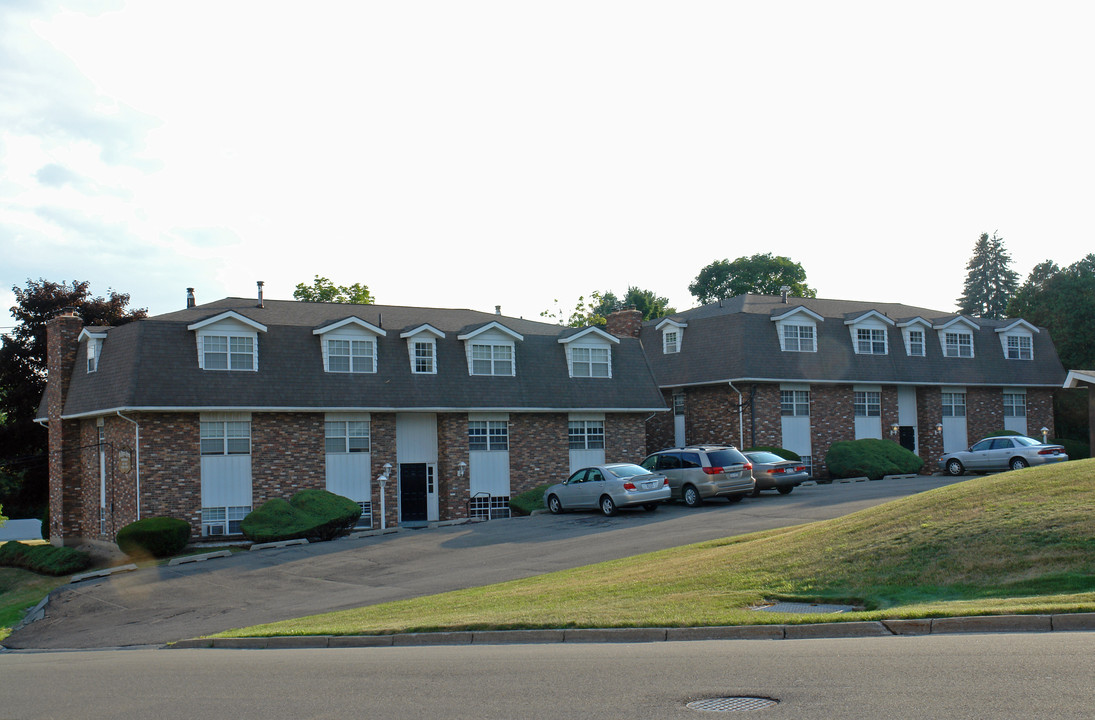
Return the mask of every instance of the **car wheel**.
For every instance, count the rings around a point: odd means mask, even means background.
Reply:
[[[753,491],[751,491],[750,496],[756,498],[754,497],[759,497],[761,493],[761,489],[759,487],[755,487]]]
[[[682,491],[682,499],[685,505],[689,507],[696,507],[702,503],[702,499],[699,494],[697,489],[691,485],[686,485]]]
[[[1021,457],[1015,457],[1010,460],[1009,466],[1011,470],[1018,470],[1027,467],[1028,465],[1027,461]]]
[[[964,470],[963,464],[956,459],[951,459],[946,462],[945,468],[947,473],[952,476],[959,476],[963,474]]]
[[[745,494],[737,494],[733,495],[727,496],[727,501],[731,504],[735,504],[741,501],[745,496]]]
[[[786,495],[791,493],[794,488],[791,486],[785,486],[777,488],[778,492],[782,495]]]
[[[643,506],[646,511],[651,512],[658,510],[658,503],[648,503]]]
[[[611,516],[616,514],[617,510],[615,503],[610,496],[606,495],[600,499],[600,506],[602,513],[606,516]]]
[[[547,506],[551,514],[561,514],[563,509],[560,501],[557,496],[553,495],[548,497]]]

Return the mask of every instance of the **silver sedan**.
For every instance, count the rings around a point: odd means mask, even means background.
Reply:
[[[1044,444],[1032,438],[1017,435],[985,438],[975,444],[967,451],[961,451],[944,454],[938,461],[938,467],[949,475],[958,476],[967,471],[974,472],[983,472],[1021,469],[1028,466],[1067,461],[1068,457],[1063,446],[1059,445]]]
[[[810,474],[805,465],[802,461],[792,461],[768,451],[757,451],[744,453],[753,465],[752,473],[755,480],[754,497],[758,495],[762,490],[775,489],[781,494],[789,494],[794,488],[810,478]]]
[[[554,514],[573,509],[600,509],[604,515],[614,515],[618,508],[641,506],[650,511],[657,510],[657,505],[671,498],[671,491],[668,480],[665,475],[653,473],[638,465],[627,463],[615,463],[579,469],[563,482],[550,486],[544,496],[549,511]]]

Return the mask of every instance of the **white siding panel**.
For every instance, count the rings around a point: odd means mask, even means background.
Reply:
[[[326,455],[326,489],[331,492],[357,502],[371,502],[370,453],[331,453]]]
[[[944,448],[944,453],[967,450],[969,446],[967,435],[966,417],[942,417],[941,422],[943,428],[942,432]]]
[[[570,450],[570,474],[580,468],[604,464],[605,460],[605,453],[604,449],[589,449],[585,450]]]
[[[396,417],[397,457],[397,462],[401,464],[408,463],[436,463],[438,458],[437,429],[436,415],[429,413],[398,413]]]
[[[471,451],[469,455],[470,491],[472,496],[480,492],[486,492],[493,496],[510,496],[509,451]]]
[[[201,469],[202,507],[252,506],[251,456],[247,455],[230,455],[228,456],[202,456],[201,461]]]
[[[782,447],[804,457],[812,455],[810,416],[785,416],[781,418],[782,434]]]
[[[1004,429],[1007,430],[1017,432],[1022,435],[1028,435],[1027,430],[1027,417],[1020,417],[1004,416]],[[1040,432],[1035,438],[1040,440]]]
[[[855,417],[855,439],[882,439],[881,417]]]
[[[902,426],[914,426],[917,424],[916,417],[916,388],[909,386],[898,386],[898,424]]]

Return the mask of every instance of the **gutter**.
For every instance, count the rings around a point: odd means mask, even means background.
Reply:
[[[136,520],[141,520],[140,501],[141,497],[140,474],[140,428],[139,423],[123,415],[120,410],[115,412],[118,417],[131,423],[135,426],[135,463],[136,485]]]
[[[739,445],[739,449],[744,448],[743,420],[742,399],[743,397],[741,391],[734,386],[733,381],[728,381],[729,388],[737,393],[739,399],[738,404]]]

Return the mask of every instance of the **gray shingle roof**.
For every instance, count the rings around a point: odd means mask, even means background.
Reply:
[[[664,403],[637,339],[624,339],[612,349],[612,379],[569,378],[564,347],[557,341],[568,333],[561,326],[469,310],[315,303],[268,300],[259,308],[255,299],[229,298],[108,329],[97,372],[86,373],[86,343],[81,344],[64,411],[67,417],[121,409],[226,409],[491,410],[586,410],[643,412],[664,409]],[[230,310],[268,327],[258,338],[258,372],[199,370],[194,331],[186,327]],[[377,338],[378,373],[324,373],[320,339],[313,330],[352,316],[387,330],[387,336]],[[456,336],[495,321],[525,337],[515,348],[516,377],[469,376],[464,345]],[[428,323],[446,334],[437,344],[437,375],[412,374],[405,340],[399,332]]]
[[[1046,328],[1033,335],[1033,361],[1006,360],[996,330],[1015,321],[969,318],[974,324],[974,358],[944,358],[933,331],[926,332],[926,356],[907,356],[900,326],[887,326],[888,355],[856,355],[846,321],[874,310],[897,322],[919,316],[939,325],[959,316],[901,304],[798,298],[789,298],[785,305],[779,296],[745,295],[673,315],[673,319],[687,322],[679,354],[662,354],[661,335],[655,328],[658,321],[644,322],[641,337],[659,385],[667,387],[745,380],[891,384],[1027,386],[1059,387],[1066,376]],[[817,352],[781,352],[775,317],[798,305],[826,318],[817,324]]]

